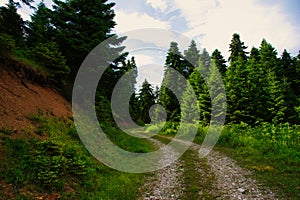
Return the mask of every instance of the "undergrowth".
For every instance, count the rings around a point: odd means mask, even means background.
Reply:
[[[268,186],[280,197],[284,199],[299,199],[300,189],[300,127],[296,125],[283,124],[277,125],[265,123],[255,127],[251,127],[246,124],[232,125],[225,125],[218,141],[216,148],[220,151],[237,160],[240,165],[252,171],[255,177]],[[201,144],[204,138],[208,128],[201,126],[195,139],[195,142]]]
[[[47,117],[40,113],[29,117],[36,126],[36,133],[46,137],[47,138],[42,140],[36,139],[13,139],[5,134],[0,134],[0,150],[5,156],[5,162],[0,162],[0,179],[5,180],[5,183],[14,187],[12,196],[16,199],[29,199],[38,198],[42,196],[45,198],[50,196],[61,199],[136,199],[139,195],[139,189],[148,174],[134,174],[122,172],[112,169],[102,164],[91,156],[82,144],[78,136],[73,123],[70,119],[59,119]],[[135,152],[149,152],[153,150],[153,145],[145,140],[135,140],[126,136],[117,129],[106,126],[106,130],[115,143],[126,148],[127,150]],[[0,196],[3,196],[5,192],[0,189]]]

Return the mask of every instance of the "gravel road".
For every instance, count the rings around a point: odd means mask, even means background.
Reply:
[[[215,150],[212,150],[205,158],[212,174],[216,177],[214,188],[216,188],[221,195],[216,199],[249,200],[262,200],[264,199],[273,200],[277,199],[275,195],[268,187],[264,186],[251,177],[251,172],[238,166],[234,160]],[[182,160],[177,160],[170,165],[156,172],[156,176],[149,179],[143,187],[143,191],[145,191],[140,200],[149,200],[166,199],[170,200],[179,199],[184,196],[183,192],[185,188],[183,180],[183,173]],[[164,151],[160,162],[169,162],[174,155],[174,151],[170,148],[158,141],[153,139],[149,139],[159,146]],[[198,144],[193,144],[191,149],[198,152],[200,148]],[[181,143],[185,141],[176,140]]]
[[[177,159],[175,162],[171,163],[175,155],[174,151],[173,149],[158,141],[153,139],[149,139],[155,144],[162,150],[162,158],[158,161],[162,164],[167,163],[171,165],[157,171],[155,177],[149,178],[143,187],[144,193],[140,199],[141,200],[178,200],[183,194],[184,187],[182,179],[183,172],[182,161]]]

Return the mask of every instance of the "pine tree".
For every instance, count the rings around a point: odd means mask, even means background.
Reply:
[[[211,58],[209,54],[206,49],[207,48],[204,48],[200,56],[199,63],[199,65],[201,65],[205,67],[205,69],[209,70],[209,67],[211,63]]]
[[[242,58],[240,59],[244,62],[246,61],[248,57],[247,56],[247,52],[245,50],[248,48],[243,44],[245,43],[240,40],[240,35],[236,33],[232,35],[234,36],[233,37],[230,44],[230,53],[231,53],[228,60],[230,61],[230,65],[231,64],[239,59],[240,56]]]
[[[176,42],[171,42],[167,57],[166,56],[165,70],[163,82],[162,86],[160,91],[159,100],[166,110],[167,114],[167,120],[176,121],[180,121],[180,112],[181,112],[178,98],[182,98],[182,95],[185,89],[185,79],[188,78],[188,72],[186,69],[186,61],[184,60]],[[171,91],[177,91],[176,95]],[[179,76],[180,73],[183,77]]]
[[[202,86],[206,83],[205,82],[201,74],[200,69],[199,67],[195,68],[193,72],[190,76],[189,81],[194,90],[197,97],[199,97],[200,94],[203,93],[204,89],[204,86]]]
[[[295,95],[296,94],[300,92],[298,92],[299,88],[297,82],[299,77],[297,73],[297,64],[295,60],[291,57],[290,53],[287,52],[287,50],[284,50],[280,59],[280,63],[283,73],[282,75],[287,78],[288,83],[289,83],[291,88]]]
[[[265,121],[272,123],[278,124],[284,122],[288,119],[285,119],[287,110],[288,109],[287,105],[285,101],[285,97],[283,91],[283,87],[287,87],[287,82],[285,81],[287,80],[283,81],[284,85],[281,85],[279,81],[277,79],[275,73],[270,70],[267,74],[268,88],[267,87],[268,95],[268,101],[265,102],[268,110],[268,114],[266,117]]]
[[[255,47],[253,47],[250,52],[250,56],[249,59],[253,59],[255,61],[259,61],[260,57],[259,59],[259,49],[258,49]]]
[[[15,41],[17,46],[20,47],[24,46],[24,35],[25,23],[21,17],[17,12],[17,5],[14,1],[10,0],[9,3],[4,6],[0,7],[0,33],[3,33],[9,35],[13,37]]]
[[[27,40],[27,44],[29,47],[33,47],[38,44],[40,43],[44,43],[45,41],[49,42],[54,39],[54,32],[55,30],[53,26],[52,27],[50,23],[51,17],[51,10],[47,8],[43,1],[39,3],[37,9],[33,15],[31,17],[31,22],[29,22],[28,27]]]
[[[271,69],[269,70],[275,71],[276,75],[280,77],[283,75],[283,71],[282,70],[278,64],[277,53],[274,47],[264,39],[263,40],[261,43],[261,45],[259,51],[259,55],[260,63],[266,70]]]
[[[145,124],[142,122],[141,116],[142,118],[141,114],[142,112],[139,102],[139,97],[136,93],[135,91],[130,98],[129,109],[131,117],[133,120],[135,122],[140,125],[141,125]]]
[[[182,85],[176,85],[179,83],[177,75],[170,69],[166,69],[162,86],[161,87],[159,97],[159,102],[162,104],[166,111],[168,121],[179,121],[180,119],[180,111],[181,113],[179,101],[176,96],[172,91],[172,89],[177,90],[175,91],[183,92],[185,88],[182,88]]]
[[[236,123],[245,122],[249,122],[249,114],[247,111],[248,101],[246,96],[245,95],[245,91],[247,94],[246,88],[245,88],[247,80],[246,80],[248,75],[247,70],[244,64],[244,61],[242,57],[238,56],[238,59],[232,62],[226,73],[226,80],[227,102],[228,104],[227,109],[227,119],[231,122]]]
[[[194,123],[198,120],[196,115],[195,114],[199,113],[199,107],[197,97],[194,91],[192,86],[188,87],[187,88],[183,94],[181,108],[182,119],[184,119],[184,122],[187,123]]]
[[[196,42],[193,40],[192,40],[190,45],[188,49],[184,51],[184,58],[188,61],[186,65],[187,65],[188,76],[189,75],[193,72],[193,71],[199,60],[200,56],[200,52],[197,48]]]
[[[57,86],[59,86],[63,85],[63,81],[65,76],[67,76],[70,72],[70,68],[66,65],[66,61],[65,59],[59,51],[58,46],[55,42],[48,42],[46,43],[40,43],[30,50],[30,55],[31,59],[32,59],[41,66],[42,66],[46,69],[48,74],[48,78]]]
[[[142,87],[139,92],[139,104],[141,108],[142,113],[141,114],[142,121],[145,123],[150,123],[151,121],[150,117],[149,116],[149,111],[152,105],[153,106],[155,103],[155,95],[152,87],[150,83],[145,79],[145,80],[142,85]]]
[[[212,59],[222,76],[225,76],[227,69],[226,62],[220,51],[217,48],[212,54]]]
[[[71,68],[71,73],[74,78],[79,67],[88,53],[104,40],[114,35],[114,42],[108,46],[110,54],[114,53],[111,49],[115,48],[115,55],[121,55],[121,53],[124,48],[117,48],[125,39],[125,37],[119,38],[115,35],[110,33],[116,24],[113,20],[115,15],[112,8],[116,3],[107,3],[107,0],[70,0],[64,1],[54,0],[53,10],[51,14],[51,23],[55,29],[56,32],[55,37],[55,41],[60,45],[60,49],[64,56],[66,57],[68,66]],[[111,62],[113,62],[107,58],[116,58],[112,55],[105,55],[106,59]],[[111,67],[118,68],[120,61],[115,65],[112,64]],[[121,61],[121,62],[125,60],[125,55]]]
[[[121,77],[118,81],[113,90],[114,91],[113,95],[111,99],[113,108],[113,113],[116,121],[120,124],[131,126],[131,122],[132,122],[130,114],[130,100],[132,96],[133,95],[134,95],[136,80],[137,74],[137,68],[134,57],[132,57],[131,60],[127,60],[126,62],[123,62],[123,68],[129,69],[121,75]],[[96,102],[100,104],[103,102]]]

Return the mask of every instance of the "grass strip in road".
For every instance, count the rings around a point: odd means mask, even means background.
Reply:
[[[204,199],[211,200],[215,199],[221,195],[214,186],[216,179],[213,173],[207,163],[207,160],[204,158],[199,158],[198,153],[196,150],[190,148],[183,154],[181,158],[184,171],[183,173],[184,183],[185,188],[183,192],[183,197],[182,195],[181,199],[191,200],[189,199]],[[157,135],[152,137],[153,138],[167,145],[172,139]]]
[[[216,182],[216,178],[214,174],[211,170],[205,158],[199,158],[198,151],[190,149],[184,153],[182,157],[184,170],[184,180],[186,187],[183,199],[189,200],[192,199],[200,199],[213,200],[220,196],[220,192],[215,187],[214,183]]]

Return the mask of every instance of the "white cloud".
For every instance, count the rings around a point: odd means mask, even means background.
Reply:
[[[138,66],[147,65],[155,63],[155,61],[153,57],[151,56],[150,56],[139,54],[135,55],[134,55],[136,63]]]
[[[147,28],[155,28],[168,29],[171,27],[170,26],[169,22],[156,19],[146,14],[143,14],[135,12],[131,13],[127,13],[122,10],[117,10],[115,20],[117,24],[115,28],[116,32],[121,33],[138,29]]]
[[[262,40],[264,38],[278,49],[280,55],[285,47],[290,51],[298,47],[300,43],[299,27],[292,25],[287,17],[282,11],[281,7],[277,5],[269,6],[263,6],[258,4],[253,0],[245,0],[241,1],[235,0],[220,0],[218,7],[215,0],[192,0],[195,4],[190,3],[185,5],[183,1],[178,0],[174,0],[175,3],[181,11],[182,17],[184,17],[188,23],[189,30],[183,33],[189,37],[195,37],[196,35],[205,34],[205,36],[197,39],[201,44],[201,46],[207,48],[210,53],[217,48],[222,51],[224,56],[228,57],[229,44],[233,34],[235,32],[240,34],[241,38],[250,49],[253,46],[259,47]]]
[[[150,65],[146,65],[138,67],[138,71],[137,84],[138,88],[140,88],[145,79],[153,86],[160,86],[162,82],[163,79],[164,69],[162,65],[152,64]]]
[[[150,5],[152,5],[150,6],[157,10],[159,10],[163,12],[167,9],[168,5],[168,4],[166,0],[146,0],[146,3]]]
[[[178,0],[173,0],[174,2],[174,6],[178,8],[180,10],[181,14],[181,16],[185,18],[187,22],[189,27],[197,27],[204,22],[205,15],[207,14],[208,10],[216,6],[216,4],[215,0],[189,0],[188,4],[186,1]]]
[[[143,50],[136,53],[130,54],[130,56],[134,56],[138,69],[137,86],[140,87],[146,78],[148,82],[154,86],[157,86],[161,84],[163,78],[164,70],[164,65],[162,61],[164,61],[166,55],[161,55],[162,52],[152,51],[147,51]]]

